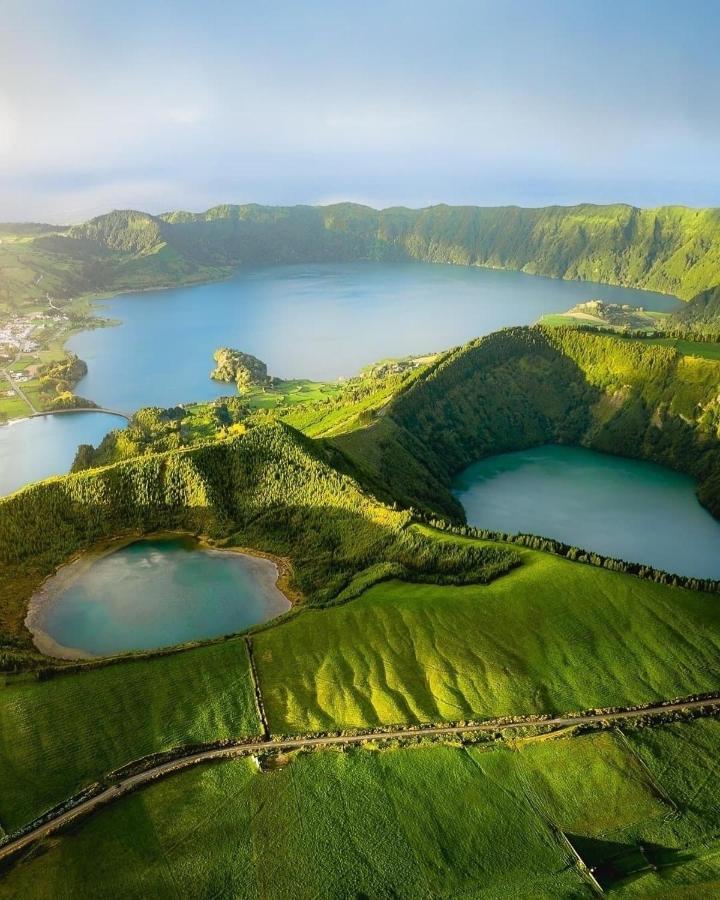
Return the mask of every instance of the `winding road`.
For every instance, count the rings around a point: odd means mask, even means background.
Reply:
[[[0,862],[18,853],[72,822],[87,815],[136,789],[167,775],[200,763],[240,757],[270,750],[289,751],[311,747],[354,745],[377,741],[447,736],[521,728],[533,725],[564,727],[583,724],[602,723],[704,708],[720,707],[720,697],[667,702],[643,708],[607,713],[595,713],[536,720],[524,720],[505,723],[495,721],[468,725],[421,726],[377,732],[370,731],[347,735],[307,736],[285,739],[268,739],[251,742],[239,742],[219,747],[215,746],[181,755],[123,778],[93,796],[82,799],[64,811],[59,811],[47,820],[0,845]],[[139,759],[134,765],[143,764]]]

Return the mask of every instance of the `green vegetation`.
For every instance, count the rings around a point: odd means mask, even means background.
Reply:
[[[253,385],[244,390],[242,396],[224,397],[205,403],[186,404],[168,409],[143,408],[133,416],[127,428],[110,431],[96,449],[86,444],[80,447],[72,468],[76,471],[110,464],[137,456],[190,446],[243,434],[251,427],[283,421],[312,437],[325,437],[362,428],[380,415],[384,406],[400,388],[416,379],[434,357],[409,357],[382,362],[367,368],[353,378],[332,383],[271,379],[261,385]]]
[[[710,762],[719,750],[720,728],[716,720],[701,720],[617,733],[603,732],[577,737],[533,738],[485,746],[445,745],[300,753],[264,762],[261,770],[248,758],[188,770],[123,799],[6,871],[0,890],[1,898],[38,898],[63,892],[80,900],[109,892],[118,897],[176,897],[179,884],[185,897],[230,896],[328,897],[353,896],[523,898],[527,897],[592,897],[588,868],[611,896],[643,896],[670,891],[673,896],[712,896],[720,880],[714,813],[696,828],[691,804],[679,787],[674,761],[687,773],[684,751],[702,740],[702,761]],[[650,769],[637,756],[636,741],[654,748]]]
[[[16,829],[113,770],[143,756],[184,745],[241,738],[261,733],[246,647],[241,639],[171,654],[113,664],[39,681],[26,678],[9,679],[0,690],[0,824],[7,832]]]
[[[714,283],[709,290],[704,290],[691,300],[686,307],[676,312],[673,317],[674,322],[681,328],[685,328],[700,333],[709,332],[717,334],[720,330],[720,285]]]
[[[411,517],[364,494],[357,482],[330,465],[332,455],[287,426],[278,424],[252,428],[245,436],[178,451],[142,456],[117,465],[47,480],[0,500],[0,629],[6,648],[0,660],[7,669],[18,664],[13,644],[28,640],[21,624],[27,599],[44,577],[63,561],[99,542],[121,535],[175,529],[199,533],[240,546],[248,546],[293,559],[293,587],[317,606],[329,602],[364,568],[380,561],[399,563],[409,578],[484,582],[509,570],[517,561],[515,550],[457,542],[454,551],[419,532],[406,529]]]
[[[114,290],[166,284],[223,274],[240,264],[355,259],[413,259],[515,269],[549,276],[621,284],[670,293],[688,299],[715,286],[720,265],[720,213],[715,209],[701,210],[673,207],[643,210],[624,205],[560,207],[534,209],[437,206],[419,210],[396,208],[379,211],[349,203],[321,207],[220,206],[199,214],[177,212],[157,217],[134,211],[116,211],[61,232],[23,235],[24,265],[49,277],[62,269],[77,290]],[[31,291],[34,279],[22,278],[23,268],[17,283]]]
[[[229,348],[220,348],[214,352],[216,367],[211,373],[211,378],[226,383],[235,383],[239,393],[243,394],[248,392],[251,388],[265,386],[269,380],[266,364],[253,355]]]
[[[373,586],[350,604],[321,611],[309,610],[254,637],[255,657],[270,728],[277,733],[307,732],[403,723],[471,720],[510,715],[561,714],[569,711],[640,704],[717,689],[720,666],[720,608],[712,597],[570,562],[542,552],[521,551],[521,567],[488,585],[459,587],[386,581]]]
[[[720,400],[716,386],[720,381],[720,368],[716,360],[682,355],[673,348],[625,338],[584,332],[574,328],[509,328],[444,354],[408,387],[397,392],[380,417],[367,428],[338,436],[332,442],[355,468],[359,478],[378,492],[391,485],[394,496],[405,504],[423,508],[461,520],[462,512],[449,490],[452,476],[482,456],[547,443],[573,443],[612,453],[652,460],[690,473],[699,480],[699,498],[715,515],[720,515]]]
[[[696,476],[701,500],[720,516],[720,365],[715,345],[688,320],[685,331],[642,340],[565,328],[508,329],[433,358],[385,362],[338,386],[270,380],[261,361],[226,350],[217,357],[220,376],[236,382],[244,395],[170,410],[144,409],[95,448],[81,447],[71,476],[46,480],[0,501],[0,669],[10,673],[0,691],[0,830],[10,831],[133,759],[186,745],[235,739],[260,732],[246,644],[239,636],[176,653],[72,665],[35,654],[23,623],[28,599],[44,578],[73,556],[120,537],[173,529],[204,535],[217,546],[250,547],[288,559],[294,610],[253,632],[254,658],[265,712],[273,734],[556,713],[636,705],[717,690],[720,665],[720,606],[709,595],[617,571],[621,563],[580,564],[583,554],[531,539],[525,547],[493,537],[462,536],[463,514],[450,490],[452,475],[482,455],[556,440],[663,462]],[[720,725],[712,720],[560,739],[545,736],[496,744],[307,753],[258,768],[248,759],[185,772],[131,796],[7,871],[0,897],[30,897],[63,891],[79,898],[105,892],[130,896],[288,895],[299,896],[585,896],[591,890],[578,853],[605,887],[627,895],[720,880],[717,795],[711,778]],[[561,277],[589,278],[692,295],[712,287],[720,256],[720,215],[715,211],[618,207],[535,210],[374,210],[344,204],[323,209],[222,207],[202,215],[115,213],[71,229],[30,229],[3,237],[0,258],[19,290],[5,303],[27,313],[49,292],[64,297],[90,291],[147,287],[222,276],[239,264],[324,259],[416,259],[515,268]],[[81,371],[81,361],[48,354],[27,390],[61,403]]]
[[[502,793],[462,749],[436,748],[377,752],[359,751],[298,754],[284,767],[262,773],[246,760],[182,774],[122,802],[84,825],[74,839],[62,839],[57,849],[16,867],[6,877],[0,896],[32,898],[42,883],[46,891],[61,884],[80,899],[107,883],[128,896],[174,897],[178,883],[187,897],[228,896],[329,897],[357,896],[422,898],[459,896],[524,897],[531,895],[584,896],[583,884],[564,849],[528,805]]]
[[[679,353],[684,356],[698,357],[706,359],[716,360],[720,360],[720,343],[716,342],[706,341],[691,340],[680,338],[666,337],[649,339],[647,343],[662,346],[672,347]]]
[[[644,332],[662,330],[670,314],[627,305],[613,304],[598,300],[591,300],[578,304],[563,314],[546,314],[541,317],[539,324],[549,326],[590,327],[622,333]]]

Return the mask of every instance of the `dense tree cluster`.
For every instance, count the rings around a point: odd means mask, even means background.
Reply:
[[[61,562],[99,542],[125,535],[172,529],[201,533],[241,546],[249,546],[292,559],[295,585],[310,604],[322,605],[330,601],[367,567],[383,562],[396,564],[415,577],[450,582],[486,582],[518,563],[513,550],[476,548],[466,544],[438,543],[408,528],[412,516],[379,502],[363,492],[354,480],[330,465],[321,448],[284,424],[254,428],[242,437],[192,448],[142,456],[111,466],[47,480],[0,500],[0,640],[18,637],[28,593]]]
[[[49,363],[41,367],[38,374],[39,380],[40,394],[44,407],[50,409],[67,409],[87,407],[95,407],[96,403],[77,396],[73,393],[75,386],[87,373],[87,364],[73,353],[67,352],[62,360]]]
[[[253,355],[230,348],[219,348],[214,352],[213,357],[216,363],[216,367],[211,373],[211,378],[218,381],[229,383],[235,383],[239,393],[246,393],[251,387],[265,385],[269,382],[266,364]]]
[[[570,328],[508,328],[443,355],[417,380],[393,399],[372,427],[332,439],[363,481],[379,494],[389,494],[406,505],[433,510],[460,521],[464,514],[449,490],[452,477],[475,460],[493,454],[549,443],[582,444],[602,451],[657,461],[697,477],[699,498],[715,515],[720,516],[720,361],[684,357],[673,348]]]

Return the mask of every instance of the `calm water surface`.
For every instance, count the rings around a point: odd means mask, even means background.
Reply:
[[[133,650],[148,649],[229,634],[280,615],[290,609],[290,603],[276,586],[277,570],[271,561],[233,552],[202,549],[190,538],[159,538],[139,541],[95,560],[80,560],[65,567],[49,581],[31,603],[28,624],[42,650],[47,637],[61,648],[71,648],[85,655],[104,655]]]
[[[589,283],[553,280],[518,273],[457,266],[416,263],[344,263],[271,267],[241,271],[228,281],[170,290],[123,295],[99,304],[99,314],[122,322],[116,327],[90,330],[72,337],[67,346],[88,363],[89,373],[79,384],[76,392],[106,407],[128,413],[147,405],[167,406],[224,395],[233,388],[210,380],[213,350],[225,344],[257,355],[268,363],[271,375],[331,380],[356,373],[362,366],[382,358],[441,350],[505,326],[530,324],[545,312],[561,311],[592,297],[662,310],[675,309],[680,301],[662,295]],[[75,417],[43,430],[33,422],[19,422],[8,432],[0,431],[0,494],[26,483],[67,469],[80,442],[97,443],[118,421]]]
[[[560,311],[591,297],[667,310],[678,307],[675,298],[627,289],[542,278],[512,272],[419,263],[346,263],[274,267],[242,271],[227,282],[117,297],[100,305],[100,314],[123,321],[119,327],[91,330],[72,337],[68,346],[89,364],[89,374],[78,384],[77,392],[109,408],[130,411],[144,405],[170,406],[180,402],[213,398],[228,393],[231,386],[215,383],[208,376],[214,366],[212,355],[218,346],[230,346],[253,354],[267,362],[271,375],[328,380],[355,374],[362,366],[382,358],[442,350],[509,325],[530,324],[545,312]]]
[[[470,466],[455,481],[454,492],[466,511],[468,522],[474,526],[512,533],[525,532],[546,536],[605,555],[648,564],[674,573],[707,578],[720,578],[720,524],[697,502],[693,478],[654,464],[607,455],[580,448],[557,446],[543,447],[491,457]]]
[[[97,444],[111,428],[124,427],[126,423],[121,418],[99,413],[70,413],[34,418],[0,426],[0,495],[10,493],[27,483],[53,475],[66,473],[73,461],[78,445],[82,443]]]

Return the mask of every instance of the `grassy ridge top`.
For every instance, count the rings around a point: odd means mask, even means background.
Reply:
[[[670,293],[688,300],[720,283],[720,210],[672,207],[644,210],[625,205],[524,208],[514,207],[456,207],[441,205],[418,210],[403,208],[377,210],[355,204],[343,203],[324,207],[265,207],[252,204],[219,206],[202,213],[173,212],[158,216],[136,211],[115,211],[62,231],[49,226],[40,233],[17,226],[0,250],[0,265],[13,277],[11,288],[29,296],[43,296],[50,285],[61,296],[79,291],[107,291],[165,285],[216,277],[241,264],[255,264],[350,260],[416,260],[507,268],[549,276],[619,284]],[[21,278],[22,267],[32,270],[34,278]]]
[[[382,414],[367,428],[333,438],[334,445],[350,460],[367,483],[392,485],[396,496],[406,503],[456,517],[463,516],[449,489],[452,475],[483,456],[547,443],[573,443],[608,452],[655,461],[689,473],[698,479],[700,500],[716,515],[720,514],[720,414],[720,362],[714,359],[686,356],[673,347],[640,340],[581,332],[573,328],[511,328],[471,342],[442,356],[387,404]]]

